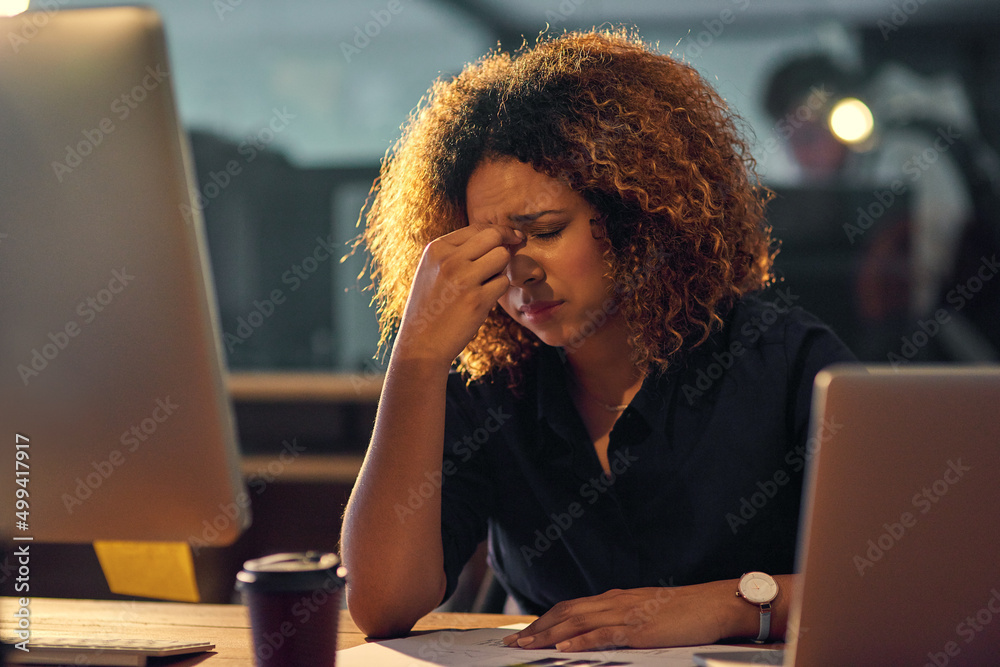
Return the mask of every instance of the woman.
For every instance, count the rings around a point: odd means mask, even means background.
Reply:
[[[642,647],[705,643],[728,637],[783,637],[787,617],[812,379],[824,365],[852,357],[839,340],[814,318],[791,306],[796,295],[784,289],[764,300],[751,295],[770,283],[773,252],[749,155],[723,102],[693,69],[657,53],[624,33],[594,33],[558,36],[516,55],[489,55],[450,81],[438,81],[386,160],[367,215],[366,240],[385,340],[395,338],[370,448],[344,517],[343,556],[351,575],[347,602],[358,627],[376,637],[401,633],[450,595],[462,567],[479,542],[489,535],[491,564],[507,590],[525,611],[543,616],[505,641],[508,645],[575,651],[614,645]],[[753,569],[773,574],[777,598],[751,602],[736,595],[740,575]]]

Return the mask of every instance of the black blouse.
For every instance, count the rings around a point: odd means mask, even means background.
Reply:
[[[607,454],[612,472],[606,475],[568,391],[562,349],[544,347],[527,366],[522,391],[511,392],[504,378],[467,384],[455,373],[449,378],[444,462],[441,479],[428,481],[442,485],[442,535],[450,596],[462,568],[480,541],[488,536],[490,562],[502,584],[526,613],[541,614],[561,600],[598,594],[614,588],[684,585],[737,577],[753,569],[779,575],[793,571],[804,466],[823,439],[808,440],[812,384],[817,372],[831,363],[856,360],[831,329],[791,303],[795,297],[779,290],[766,298],[746,297],[729,312],[724,327],[661,375],[650,375],[612,430]]]

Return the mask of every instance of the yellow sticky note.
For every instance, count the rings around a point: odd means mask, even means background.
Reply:
[[[102,541],[93,543],[94,548],[111,591],[118,594],[188,602],[199,602],[199,596],[192,555],[187,542],[136,542]]]

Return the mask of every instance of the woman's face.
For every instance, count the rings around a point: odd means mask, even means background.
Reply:
[[[517,246],[509,246],[512,258],[505,271],[511,285],[498,302],[507,313],[548,345],[573,348],[580,346],[596,332],[618,317],[612,282],[606,275],[607,266],[603,256],[603,227],[594,208],[580,195],[561,182],[535,170],[531,165],[510,158],[481,162],[467,183],[467,215],[470,226],[505,225],[524,232],[526,240]]]

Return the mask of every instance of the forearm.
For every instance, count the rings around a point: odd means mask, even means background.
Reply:
[[[753,640],[759,635],[760,608],[736,596],[738,580],[732,579],[678,587],[650,587],[635,589],[615,589],[599,595],[560,602],[526,628],[504,638],[504,644],[529,648],[541,648],[553,646],[562,651],[594,650],[611,646],[628,646],[639,648],[708,644],[724,640]],[[789,604],[795,582],[794,575],[775,576],[779,589],[778,596],[772,604],[770,640],[779,642],[787,633]]]
[[[342,552],[348,572],[348,604],[357,625],[370,635],[398,634],[407,631],[415,621],[441,603],[445,585],[441,531],[440,486],[426,482],[440,478],[443,452],[445,401],[448,367],[424,360],[393,359],[387,373],[371,443],[345,514],[342,536]],[[421,505],[415,508],[408,504],[416,489]]]
[[[525,235],[506,226],[495,225],[485,228],[463,227],[431,242],[425,247],[402,317],[380,402],[371,444],[346,510],[342,534],[342,552],[348,571],[347,600],[353,618],[361,629],[371,635],[398,634],[409,630],[413,623],[440,603],[446,589],[441,524],[441,476],[443,457],[447,381],[451,363],[474,336],[509,285],[504,269],[511,259],[506,245],[523,243]],[[409,504],[414,497],[419,498],[418,508]]]

